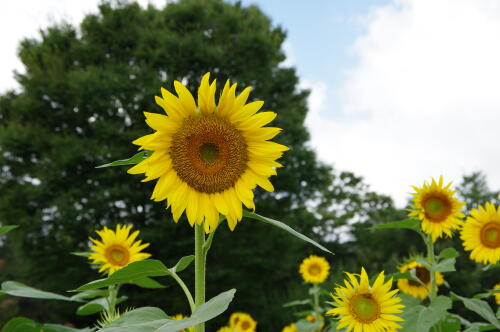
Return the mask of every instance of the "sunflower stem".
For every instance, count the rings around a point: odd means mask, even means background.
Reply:
[[[429,297],[431,302],[433,302],[435,297],[436,297],[436,283],[435,272],[432,271],[434,269],[435,263],[435,258],[434,247],[431,235],[429,233],[426,240],[428,256],[428,263],[429,261],[431,271],[430,272],[429,270],[430,278],[430,284]]]
[[[108,304],[108,313],[113,314],[115,313],[116,302],[117,296],[117,290],[114,285],[112,285],[108,287],[108,296],[107,300]]]
[[[204,249],[205,241],[204,227],[196,223],[194,229],[195,227],[195,309],[205,303],[205,282],[206,260],[206,253]],[[206,324],[202,323],[195,326],[195,332],[205,332],[205,325]]]
[[[314,311],[319,314],[319,289],[317,284],[316,283],[313,287],[313,293],[314,307]]]
[[[193,313],[196,306],[191,293],[186,285],[179,276],[175,273],[173,273],[172,276],[177,282],[184,292],[189,303],[190,307],[191,313]]]

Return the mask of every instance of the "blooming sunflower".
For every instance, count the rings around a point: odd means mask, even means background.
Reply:
[[[146,177],[143,182],[158,179],[151,197],[154,201],[167,200],[167,207],[171,207],[174,221],[177,222],[185,210],[190,226],[204,222],[205,232],[211,232],[218,226],[219,214],[225,215],[231,231],[242,218],[242,202],[248,209],[255,209],[253,190],[257,185],[268,191],[274,191],[273,184],[267,179],[276,173],[275,169],[283,166],[276,162],[288,148],[269,140],[275,137],[282,129],[273,127],[263,127],[277,117],[275,112],[258,112],[263,105],[263,101],[256,101],[246,104],[251,88],[245,89],[236,97],[236,84],[231,85],[229,79],[226,83],[217,104],[215,100],[216,81],[209,82],[209,72],[203,76],[198,90],[197,103],[187,88],[176,80],[174,85],[177,96],[164,89],[161,90],[162,98],[156,97],[157,104],[162,107],[167,115],[145,112],[146,123],[157,132],[142,137],[132,142],[142,149],[153,151],[149,157],[128,170],[132,174],[145,173]]]
[[[256,326],[257,326],[257,322],[253,319],[251,315],[244,313],[238,313],[231,315],[230,322],[230,327],[231,327],[238,332],[255,332]]]
[[[296,323],[292,323],[292,324],[285,326],[282,330],[282,332],[298,332],[298,330],[295,324]]]
[[[100,236],[101,240],[90,239],[94,244],[89,247],[93,251],[89,257],[93,264],[99,264],[100,266],[99,273],[107,270],[108,274],[111,274],[127,265],[131,263],[149,258],[151,254],[140,252],[150,245],[147,243],[141,244],[141,240],[135,241],[140,232],[136,231],[130,234],[130,231],[133,225],[123,226],[117,224],[116,231],[106,228],[95,232]]]
[[[494,295],[497,305],[500,305],[500,292],[496,292],[498,293],[494,293]],[[499,283],[494,286],[494,289],[500,289],[500,283]]]
[[[414,208],[408,215],[412,217],[418,217],[422,222],[421,226],[423,231],[431,235],[433,241],[445,234],[451,238],[453,229],[458,229],[463,221],[459,220],[465,216],[460,211],[465,203],[459,201],[454,196],[455,191],[450,189],[451,182],[444,187],[442,175],[437,183],[433,178],[431,183],[425,182],[422,188],[412,186],[415,191],[413,200]]]
[[[324,326],[324,317],[321,315],[314,314],[310,314],[306,316],[306,320],[311,323],[315,323],[318,319],[320,322],[319,329],[318,331],[322,329]],[[313,330],[316,331],[318,330]]]
[[[485,208],[479,204],[478,209],[472,209],[461,231],[461,237],[465,250],[471,251],[470,258],[475,261],[478,262],[494,264],[500,261],[500,206],[496,207],[493,203],[487,202]]]
[[[419,263],[414,260],[410,260],[409,262],[399,267],[399,271],[402,273],[412,270],[415,270],[415,274],[418,279],[424,283],[428,287],[425,287],[419,283],[415,281],[407,279],[402,278],[398,280],[397,284],[399,289],[404,293],[412,296],[416,298],[424,299],[427,298],[431,284],[430,279],[430,272],[424,267]],[[437,286],[444,284],[444,279],[442,273],[436,271],[435,277]]]
[[[336,308],[329,310],[326,314],[333,315],[339,315],[340,319],[336,329],[341,329],[347,327],[347,332],[353,330],[357,332],[381,332],[402,327],[397,323],[404,320],[395,314],[401,313],[404,305],[398,303],[402,300],[395,295],[399,290],[391,290],[392,278],[387,282],[384,283],[384,271],[379,274],[372,286],[370,286],[369,279],[363,267],[358,281],[357,275],[346,273],[348,278],[344,281],[346,286],[339,286],[335,288],[335,292],[332,296],[335,302]]]
[[[300,273],[305,282],[312,283],[321,283],[325,281],[329,274],[330,266],[328,262],[325,258],[314,255],[310,255],[310,256],[304,259],[300,265],[299,270]]]
[[[232,327],[228,326],[225,326],[220,328],[216,331],[219,332],[234,332],[234,329]]]
[[[174,320],[181,320],[186,318],[188,317],[181,314],[177,314],[171,317]],[[194,327],[188,327],[187,329],[180,330],[177,332],[194,332]]]

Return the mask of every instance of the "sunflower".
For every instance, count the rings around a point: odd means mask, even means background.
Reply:
[[[487,202],[485,208],[479,204],[478,209],[472,209],[461,231],[461,237],[465,250],[471,251],[470,258],[477,262],[495,264],[500,261],[500,206],[496,207],[493,203]]]
[[[253,319],[251,315],[244,313],[236,313],[230,316],[230,327],[232,327],[235,331],[240,332],[255,332],[256,326],[257,326],[257,322]]]
[[[398,303],[402,301],[399,297],[395,296],[398,290],[391,290],[392,278],[387,282],[384,283],[384,271],[379,274],[372,286],[370,286],[369,279],[365,270],[362,267],[359,281],[356,274],[347,273],[348,280],[344,281],[346,287],[339,285],[335,289],[335,294],[332,294],[336,308],[329,310],[327,314],[341,316],[336,329],[341,329],[347,327],[347,332],[353,330],[357,332],[381,332],[402,327],[397,323],[404,320],[395,314],[402,313],[403,305]]]
[[[500,292],[496,292],[498,293],[494,293],[494,295],[497,305],[500,305]],[[499,283],[494,286],[494,289],[500,289],[500,283]]]
[[[236,331],[231,327],[229,326],[225,326],[220,328],[216,331],[219,332],[232,332]]]
[[[116,232],[106,227],[102,230],[95,232],[100,236],[101,241],[90,238],[90,240],[95,244],[90,246],[91,250],[93,251],[89,257],[93,264],[97,264],[101,265],[99,271],[100,272],[108,270],[108,274],[111,274],[127,265],[131,263],[149,258],[151,254],[140,252],[150,245],[147,243],[141,244],[140,240],[134,242],[140,232],[136,231],[130,234],[130,232],[132,225],[125,226],[117,225]]]
[[[320,321],[319,328],[319,330],[315,330],[313,331],[318,331],[322,329],[324,326],[324,317],[321,315],[314,314],[310,314],[306,316],[306,320],[311,323],[315,323],[318,319]]]
[[[209,83],[209,72],[203,76],[198,90],[197,103],[187,88],[176,80],[174,85],[177,96],[164,89],[161,90],[162,98],[156,97],[157,104],[162,107],[167,115],[145,112],[146,122],[155,132],[137,139],[133,143],[153,152],[149,157],[128,170],[132,174],[145,173],[146,177],[143,181],[157,180],[151,199],[155,201],[167,200],[167,207],[171,207],[173,218],[176,223],[185,210],[190,226],[204,222],[205,232],[211,232],[218,226],[219,214],[226,216],[231,231],[242,218],[242,203],[249,209],[255,209],[253,190],[257,185],[270,192],[275,191],[268,178],[276,173],[276,169],[283,166],[276,162],[288,148],[269,140],[275,137],[282,129],[273,127],[263,127],[277,117],[275,112],[258,112],[264,104],[261,100],[246,104],[251,88],[245,89],[236,97],[236,84],[231,85],[228,79],[216,105],[215,98],[216,82]]]
[[[282,330],[282,332],[298,332],[298,330],[295,324],[296,323],[292,323],[292,324],[285,326]]]
[[[325,281],[329,274],[330,266],[328,262],[325,258],[313,255],[308,256],[310,257],[304,259],[299,267],[299,271],[303,278],[305,282],[312,283],[321,283]]]
[[[410,260],[409,262],[399,267],[399,272],[403,273],[409,271],[414,270],[417,278],[424,283],[428,287],[425,287],[419,283],[415,281],[407,279],[402,278],[398,280],[397,284],[399,289],[404,293],[412,296],[416,298],[424,299],[427,298],[429,290],[431,286],[430,277],[430,272],[424,267],[419,263],[414,260]],[[435,277],[437,286],[442,285],[444,281],[443,275],[439,272],[436,272]]]
[[[177,314],[171,317],[174,320],[181,320],[189,317],[181,314]],[[194,332],[194,327],[187,327],[189,328],[177,331],[178,332]]]
[[[450,189],[451,182],[444,187],[442,175],[437,183],[433,178],[431,184],[424,182],[423,188],[413,187],[416,192],[413,196],[414,209],[408,215],[412,217],[418,217],[422,222],[421,226],[423,231],[431,235],[433,241],[445,234],[449,237],[451,237],[453,229],[458,229],[463,221],[459,220],[465,216],[460,211],[465,203],[459,201],[454,196],[455,191]]]

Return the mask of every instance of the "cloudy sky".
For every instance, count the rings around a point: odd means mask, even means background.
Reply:
[[[500,0],[317,0],[313,1],[243,0],[244,5],[257,4],[277,23],[287,30],[288,38],[284,47],[288,57],[286,64],[297,67],[303,86],[311,89],[310,112],[307,122],[312,134],[311,144],[318,152],[320,158],[340,169],[350,170],[364,177],[372,189],[393,196],[399,204],[405,203],[410,185],[419,184],[430,177],[442,175],[447,179],[458,182],[464,173],[481,170],[487,174],[491,188],[500,189],[500,90]],[[6,1],[0,13],[0,39],[2,43],[0,74],[0,91],[17,86],[11,75],[14,69],[23,70],[16,57],[16,45],[22,37],[36,35],[38,29],[63,19],[77,24],[86,13],[96,11],[98,1],[43,0]],[[151,2],[162,5],[165,1],[139,1],[142,5]]]

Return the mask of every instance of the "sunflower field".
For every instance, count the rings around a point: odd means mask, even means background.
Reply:
[[[436,176],[406,186],[412,195],[404,209],[397,208],[390,197],[371,191],[362,178],[348,171],[339,171],[319,161],[310,145],[306,125],[308,90],[301,88],[295,68],[283,66],[286,31],[272,22],[257,6],[216,0],[181,0],[160,9],[127,1],[102,1],[98,13],[88,14],[77,27],[63,22],[41,31],[38,39],[23,39],[18,52],[26,72],[15,74],[21,89],[0,94],[0,332],[333,332],[415,332],[500,331],[500,192],[489,189],[484,175],[479,171],[454,180],[436,170]]]

